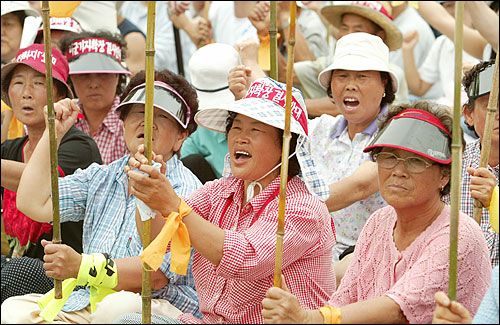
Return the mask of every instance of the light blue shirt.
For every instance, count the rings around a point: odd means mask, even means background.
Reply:
[[[472,323],[477,324],[499,324],[499,264],[492,271],[491,280],[491,284],[482,301],[477,312],[472,321]]]
[[[141,255],[142,249],[142,244],[136,228],[135,218],[136,198],[132,195],[128,195],[128,178],[124,168],[131,156],[127,155],[108,165],[100,165],[95,163],[83,170],[79,169],[73,174],[59,179],[60,222],[84,220],[83,231],[83,252],[87,254],[96,253],[108,253],[111,259],[116,259]],[[187,276],[181,276],[170,272],[170,254],[166,254],[160,268],[170,281],[168,286],[160,290],[153,292],[153,298],[159,298],[166,299],[174,297],[170,302],[182,311],[192,313],[198,317],[202,316],[198,309],[198,299],[196,294],[194,280],[191,273],[191,262],[188,266]],[[176,193],[182,197],[187,196],[202,185],[196,176],[187,169],[175,155],[166,164],[166,176]],[[89,305],[89,296],[90,292],[89,287],[73,291],[62,310],[68,312],[80,310]]]

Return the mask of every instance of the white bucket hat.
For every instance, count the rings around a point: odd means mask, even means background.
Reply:
[[[239,54],[234,47],[227,44],[217,43],[213,43],[204,46],[197,50],[192,56],[188,64],[188,68],[191,78],[191,83],[197,92],[199,103],[199,109],[201,110],[207,107],[213,107],[217,105],[229,103],[234,101],[234,96],[229,89],[228,80],[228,75],[230,70],[240,64],[241,60]]]
[[[332,71],[338,69],[354,71],[381,71],[388,72],[392,80],[392,87],[394,92],[397,92],[398,86],[398,79],[395,73],[389,67],[389,50],[380,37],[361,32],[357,32],[346,35],[339,39],[337,42],[332,64],[325,69],[319,74],[318,79],[321,86],[326,89],[330,86]]]
[[[223,104],[201,110],[195,115],[195,121],[202,127],[221,133],[226,133],[226,122],[230,112],[242,114],[259,121],[283,130],[285,121],[286,84],[281,83],[269,78],[260,78],[253,82],[244,98],[227,104]],[[309,191],[323,201],[329,197],[329,189],[317,173],[315,165],[310,153],[310,144],[308,136],[307,119],[307,112],[304,99],[302,94],[297,88],[292,88],[292,105],[291,132],[298,134],[298,139],[295,151],[301,170],[298,176],[303,180]],[[228,176],[230,172],[225,170],[224,176]]]
[[[1,16],[2,16],[9,13],[17,11],[24,11],[27,17],[28,16],[34,16],[36,17],[41,15],[36,11],[37,10],[31,8],[28,2],[29,1],[2,1],[1,4]]]

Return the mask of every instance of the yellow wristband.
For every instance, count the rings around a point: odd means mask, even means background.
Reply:
[[[320,312],[324,319],[324,323],[327,324],[340,324],[341,322],[341,309],[327,305],[320,308],[319,309]]]

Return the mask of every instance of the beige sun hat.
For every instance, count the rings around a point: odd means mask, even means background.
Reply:
[[[323,7],[321,13],[331,24],[337,28],[341,27],[342,15],[349,13],[358,15],[371,21],[376,24],[385,31],[386,36],[384,41],[391,52],[402,47],[402,33],[393,22],[392,13],[392,9],[390,5],[387,1],[335,1],[333,5]]]

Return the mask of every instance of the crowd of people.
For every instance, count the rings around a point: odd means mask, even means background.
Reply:
[[[1,1],[1,97],[2,101],[1,178],[2,230],[1,287],[1,323],[142,323],[142,268],[151,269],[151,322],[155,324],[244,323],[499,323],[499,110],[490,118],[499,36],[498,1],[465,1],[464,6],[460,128],[453,128],[455,1],[297,1],[295,40],[291,41],[290,1],[276,1],[277,79],[270,78],[271,8],[270,1],[156,1],[154,47],[153,120],[151,130],[146,130],[146,40],[149,4],[145,1],[83,1],[73,8],[71,2],[51,2],[51,11],[67,9],[67,17],[50,17],[52,74],[47,73],[40,1]],[[458,218],[457,241],[456,296],[450,301],[450,239],[452,218]],[[54,106],[58,180],[51,183],[51,145],[47,109],[50,88]],[[480,161],[488,123],[494,122],[486,168]],[[459,184],[452,184],[452,150],[460,150],[460,171]],[[60,216],[62,243],[53,242],[54,210]],[[143,248],[143,221],[150,219],[152,243]],[[457,186],[459,214],[451,216],[451,186]],[[291,103],[290,137],[284,130],[287,100]],[[152,136],[152,161],[147,161],[144,138]],[[285,205],[281,198],[283,165],[287,168]],[[62,280],[62,299],[55,299],[54,280]],[[293,73],[292,95],[287,98],[287,73]],[[277,232],[281,212],[285,219],[283,233]],[[482,208],[479,223],[473,218],[475,206]],[[59,207],[53,207],[52,191],[57,191]],[[282,264],[277,287],[275,262]],[[282,146],[289,145],[289,157],[282,156]],[[293,44],[293,65],[286,64]],[[451,145],[459,137],[462,148]],[[51,74],[53,88],[46,82]]]

